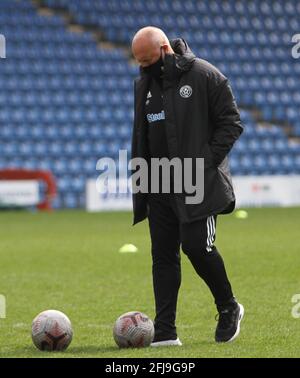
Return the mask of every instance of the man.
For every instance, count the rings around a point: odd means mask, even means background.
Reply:
[[[238,110],[226,77],[213,66],[204,60],[196,58],[182,38],[170,42],[162,30],[154,27],[145,27],[137,32],[132,41],[132,53],[140,65],[141,77],[135,81],[135,114],[132,147],[132,158],[145,158],[148,162],[152,158],[204,158],[204,197],[202,203],[186,204],[186,193],[177,193],[173,190],[170,194],[160,193],[137,193],[133,195],[134,217],[134,224],[148,217],[152,245],[153,273],[153,282],[156,308],[155,327],[155,336],[152,346],[182,345],[177,335],[175,323],[177,298],[181,281],[180,258],[180,246],[191,262],[198,275],[204,280],[213,294],[219,315],[215,336],[216,342],[228,342],[236,338],[239,333],[241,320],[244,312],[243,306],[235,300],[222,258],[214,244],[215,239],[217,214],[231,212],[234,208],[235,201],[227,159],[229,151],[242,132],[242,128]],[[174,181],[174,175],[169,179]]]

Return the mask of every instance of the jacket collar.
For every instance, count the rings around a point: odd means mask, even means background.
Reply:
[[[175,54],[166,54],[164,62],[164,79],[169,80],[175,79],[177,77],[181,76],[183,72],[190,70],[196,58],[194,54],[189,47],[186,41],[182,38],[178,38],[170,41],[171,46]],[[145,76],[149,76],[145,72],[141,66],[140,71],[142,77]]]

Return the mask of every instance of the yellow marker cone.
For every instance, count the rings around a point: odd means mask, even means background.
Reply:
[[[138,252],[138,248],[135,245],[131,244],[125,244],[119,249],[119,253],[134,253]]]
[[[248,218],[248,212],[244,210],[237,210],[235,213],[235,217],[239,219],[244,219]]]

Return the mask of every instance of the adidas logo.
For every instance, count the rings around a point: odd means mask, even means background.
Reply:
[[[151,92],[149,91],[147,95],[147,99],[151,98],[152,96]]]

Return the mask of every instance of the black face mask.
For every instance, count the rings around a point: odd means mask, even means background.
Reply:
[[[143,68],[146,73],[152,77],[159,79],[162,75],[162,68],[164,64],[162,57],[162,53],[160,56],[160,57],[157,62],[154,63],[148,66]]]

